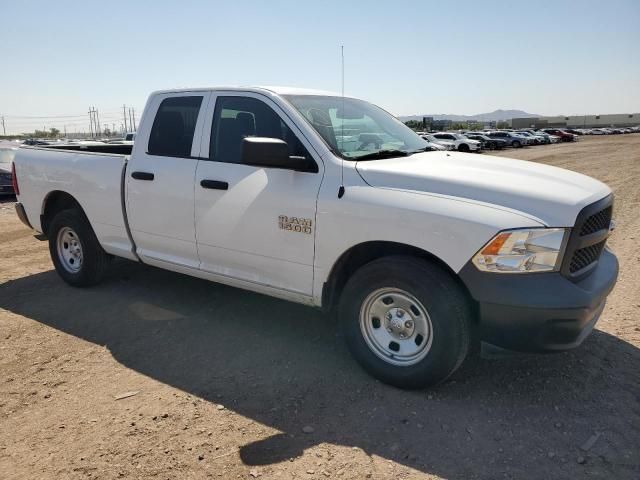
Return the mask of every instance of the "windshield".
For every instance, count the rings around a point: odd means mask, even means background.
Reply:
[[[356,99],[331,96],[303,95],[289,95],[285,97],[306,119],[337,155],[350,160],[357,160],[361,157],[373,158],[372,155],[382,151],[390,153],[386,157],[407,155],[427,149],[428,143],[397,119],[382,109],[364,101]]]

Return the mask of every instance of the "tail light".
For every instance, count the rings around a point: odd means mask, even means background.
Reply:
[[[12,183],[15,195],[20,195],[18,181],[16,173],[15,162],[12,162]]]

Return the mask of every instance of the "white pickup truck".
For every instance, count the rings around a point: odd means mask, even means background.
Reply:
[[[617,259],[605,246],[610,230],[613,201],[611,190],[605,184],[577,173],[530,162],[455,152],[425,151],[426,142],[387,112],[365,101],[317,91],[270,88],[223,88],[159,91],[150,96],[133,146],[116,145],[82,148],[23,147],[18,150],[13,166],[19,219],[48,239],[53,263],[61,278],[75,287],[98,283],[112,255],[134,261],[337,312],[350,350],[363,367],[382,381],[405,388],[423,387],[443,381],[459,367],[474,342],[482,341],[507,349],[523,351],[557,351],[578,346],[593,328],[617,279]]]

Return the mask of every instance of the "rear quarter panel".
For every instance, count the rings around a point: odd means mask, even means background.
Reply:
[[[66,192],[75,198],[86,214],[100,243],[108,253],[133,259],[132,246],[126,233],[121,201],[121,177],[125,162],[125,156],[117,155],[63,151],[53,151],[43,148],[21,147],[15,157],[16,172],[20,190],[19,200],[24,206],[31,224],[37,231],[42,232],[40,217],[44,210],[45,202],[52,193],[58,191]]]

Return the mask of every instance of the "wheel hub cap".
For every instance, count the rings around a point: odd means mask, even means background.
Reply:
[[[385,317],[387,320],[386,327],[387,325],[387,331],[393,336],[400,339],[404,339],[412,336],[415,330],[415,322],[411,314],[400,308],[391,308]]]
[[[363,336],[367,344],[374,354],[391,364],[403,366],[413,365],[423,359],[429,352],[433,338],[433,329],[431,320],[426,309],[414,296],[407,292],[396,288],[383,288],[372,292],[363,302],[360,313],[360,325]]]
[[[83,258],[82,246],[78,237],[75,231],[69,227],[63,227],[58,233],[56,244],[58,256],[60,262],[64,269],[71,273],[77,273],[82,266]]]

